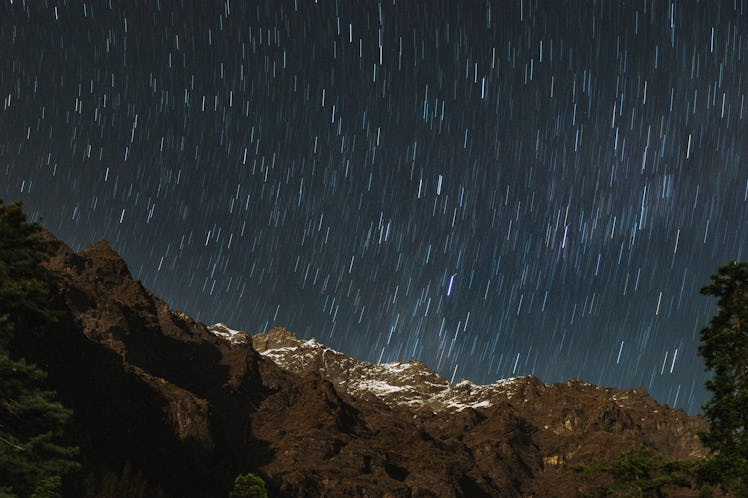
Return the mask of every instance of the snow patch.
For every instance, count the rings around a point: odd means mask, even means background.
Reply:
[[[207,327],[209,331],[218,337],[224,339],[233,344],[243,344],[248,342],[248,335],[244,332],[232,329],[223,323],[217,323]]]
[[[401,387],[392,385],[384,381],[375,379],[359,382],[357,386],[364,390],[371,392],[376,395],[385,395],[402,391],[404,389]]]
[[[262,355],[274,358],[282,359],[287,353],[292,352],[298,350],[298,347],[294,346],[289,346],[291,347],[287,347],[268,349],[259,353]]]
[[[390,363],[378,365],[387,371],[394,374],[401,373],[412,368],[415,364],[408,362],[393,362],[395,363]]]

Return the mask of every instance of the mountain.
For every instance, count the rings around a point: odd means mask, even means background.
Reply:
[[[103,496],[97,483],[126,467],[169,496],[226,497],[236,474],[253,472],[266,479],[271,497],[361,496],[384,497],[578,496],[589,484],[571,465],[614,456],[642,444],[671,459],[698,459],[706,454],[696,435],[707,427],[704,420],[658,404],[641,389],[625,391],[599,387],[577,380],[547,386],[535,377],[510,378],[482,387],[465,380],[453,385],[418,361],[377,365],[359,361],[328,348],[313,339],[304,342],[282,328],[253,336],[219,324],[208,327],[171,308],[133,279],[125,263],[106,242],[98,242],[77,254],[64,245],[46,266],[63,314],[58,326],[43,339],[18,337],[15,351],[48,369],[50,382],[66,405],[74,409],[72,435],[80,446],[84,471],[78,482],[67,483],[69,496]]]

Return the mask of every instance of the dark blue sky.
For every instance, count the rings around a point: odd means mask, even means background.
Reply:
[[[207,323],[222,321],[237,329],[259,332],[278,325],[370,362],[420,359],[450,379],[468,378],[480,383],[531,372],[547,383],[578,377],[600,385],[647,388],[658,400],[696,412],[705,400],[703,364],[696,354],[699,331],[714,311],[714,302],[698,293],[719,264],[744,258],[748,236],[748,6],[746,1],[398,1],[130,2],[30,2],[2,0],[0,7],[0,197],[24,202],[29,212],[76,249],[104,237],[126,258],[134,275],[168,303]]]

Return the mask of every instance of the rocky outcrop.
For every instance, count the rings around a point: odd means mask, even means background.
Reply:
[[[338,391],[356,399],[384,403],[403,420],[413,421],[416,430],[454,450],[471,455],[470,464],[464,471],[479,490],[489,496],[503,496],[504,491],[511,489],[506,495],[575,496],[585,485],[567,464],[586,463],[597,458],[612,458],[636,445],[652,448],[673,459],[699,459],[707,454],[696,435],[707,427],[704,420],[658,404],[642,389],[623,391],[595,386],[575,379],[547,386],[534,376],[501,380],[489,385],[477,385],[465,380],[453,385],[420,362],[402,362],[376,365],[358,361],[322,345],[314,340],[302,341],[282,328],[251,337],[254,348],[281,368],[297,375],[317,375],[333,384]],[[421,470],[416,468],[408,474],[418,474]]]
[[[74,409],[75,435],[88,473],[120,469],[125,461],[172,496],[225,496],[235,475],[251,471],[267,479],[272,496],[348,496],[389,497],[576,496],[585,485],[567,465],[615,455],[642,443],[671,458],[701,458],[705,453],[695,434],[706,427],[703,420],[655,403],[643,390],[619,391],[575,381],[547,386],[535,377],[510,379],[483,386],[464,381],[453,385],[419,361],[377,365],[358,361],[312,340],[303,341],[281,328],[253,336],[221,324],[208,327],[169,307],[132,278],[123,260],[103,241],[77,254],[63,246],[47,266],[63,313],[58,327],[41,340],[19,340],[18,351],[49,369],[51,382],[65,403]],[[84,495],[73,483],[71,494]]]

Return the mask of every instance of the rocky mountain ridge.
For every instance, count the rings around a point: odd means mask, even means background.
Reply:
[[[216,324],[208,327],[211,332],[232,341],[250,341],[255,350],[284,370],[302,376],[317,372],[326,380],[332,382],[337,390],[361,399],[378,399],[389,405],[396,405],[438,412],[445,410],[458,411],[467,408],[481,408],[491,406],[492,400],[507,399],[521,391],[523,384],[537,380],[519,378],[503,380],[487,386],[478,386],[466,380],[454,385],[419,361],[373,364],[357,360],[335,350],[326,347],[314,339],[304,341],[298,340],[293,333],[281,328],[252,336],[229,328],[224,324]]]
[[[125,262],[103,241],[77,253],[63,245],[47,266],[59,306],[65,311],[58,328],[42,341],[20,338],[14,347],[18,354],[44,366],[63,402],[74,410],[74,429],[86,470],[97,475],[120,469],[126,462],[169,496],[226,496],[235,475],[254,471],[266,480],[272,497],[360,496],[385,497],[578,496],[590,485],[567,465],[615,456],[637,444],[649,447],[669,458],[694,459],[706,454],[696,435],[706,427],[704,420],[658,404],[642,390],[616,391],[577,381],[547,386],[533,376],[480,386],[465,381],[454,385],[418,362],[377,365],[360,362],[312,341],[302,341],[281,328],[251,337],[218,324],[210,328],[169,307],[132,278]],[[69,496],[93,496],[72,485]]]

